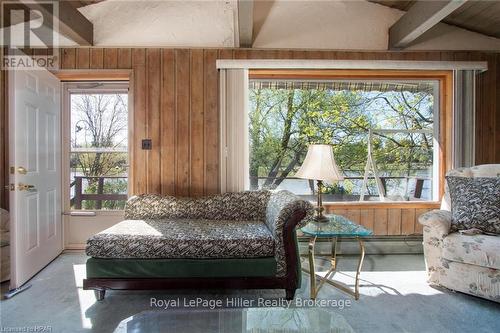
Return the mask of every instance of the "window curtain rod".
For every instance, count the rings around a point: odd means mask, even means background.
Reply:
[[[263,59],[241,60],[232,60],[220,59],[215,62],[218,69],[319,69],[356,69],[379,70],[473,70],[481,72],[488,70],[487,61],[413,61],[391,60],[275,60]]]

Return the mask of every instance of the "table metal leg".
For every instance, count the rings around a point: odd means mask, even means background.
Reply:
[[[316,237],[310,239],[308,249],[309,262],[310,284],[310,295],[311,299],[315,299],[317,291],[316,286],[316,276],[314,259],[314,251],[316,239]]]
[[[336,256],[337,238],[335,237],[331,239],[331,248],[332,256],[331,261],[332,269],[335,270],[337,265],[337,258]]]
[[[357,240],[359,244],[360,250],[360,256],[357,268],[355,282],[355,291],[354,295],[356,300],[360,299],[359,298],[359,278],[361,271],[365,253],[365,249],[363,240],[357,236]]]
[[[311,282],[311,299],[315,299],[316,297],[316,270],[314,266],[314,245],[316,242],[316,237],[309,239],[309,275]]]
[[[325,276],[321,276],[319,285],[316,284],[315,257],[315,243],[318,237],[310,238],[308,250],[309,268],[310,269],[302,268],[302,270],[310,274],[310,295],[311,299],[316,299],[318,293],[322,286],[327,283],[343,291],[352,296],[357,300],[360,298],[359,285],[360,275],[365,254],[365,248],[363,240],[356,236],[360,249],[360,255],[356,272],[354,290],[346,285],[336,281],[330,280],[330,276],[335,273],[338,262],[336,255],[337,249],[337,238],[332,238],[331,241],[331,259],[330,257],[331,266]]]

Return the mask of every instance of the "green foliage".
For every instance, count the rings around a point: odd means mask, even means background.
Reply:
[[[72,153],[70,161],[70,168],[73,170],[78,170],[84,175],[89,177],[102,176],[117,176],[126,174],[127,170],[128,158],[126,153]]]
[[[116,178],[118,179],[108,179],[108,181],[104,183],[102,192],[105,194],[127,194],[127,183],[126,179]],[[101,205],[102,205],[101,209],[113,210],[124,209],[125,201],[109,200],[104,200]],[[98,194],[98,183],[94,181],[88,184],[90,185],[84,190],[85,194]],[[97,208],[97,202],[93,200],[84,200],[83,203],[82,208],[88,210],[92,210]]]
[[[341,185],[337,183],[330,185],[324,185],[324,186],[321,192],[324,194],[340,194],[342,195],[348,193],[344,187],[344,186]]]

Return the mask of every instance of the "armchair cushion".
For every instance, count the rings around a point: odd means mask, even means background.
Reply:
[[[496,177],[478,177],[474,178],[448,176],[446,177],[449,188],[451,200],[452,218],[451,231],[455,231],[476,228],[484,232],[489,233],[500,234],[500,178]]]
[[[254,221],[205,220],[175,219],[177,220],[125,220],[93,236],[87,242],[86,255],[97,258],[113,258],[117,259],[130,258],[167,258],[171,259],[178,258],[190,258],[194,259],[207,258],[245,258],[274,257],[275,240],[264,222]]]
[[[500,236],[478,235],[470,236],[457,233],[453,233],[444,238],[442,257],[447,260],[481,266],[500,270]]]

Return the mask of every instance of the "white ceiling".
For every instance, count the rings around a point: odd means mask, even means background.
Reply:
[[[78,9],[94,24],[94,44],[99,47],[110,46],[137,47],[141,46],[178,47],[234,47],[237,0],[170,0],[158,1],[136,0],[107,0]],[[405,13],[396,9],[365,1],[333,0],[268,0],[254,2],[254,48],[296,48],[350,50],[388,50],[388,28]],[[408,49],[417,50],[500,50],[500,39],[490,37],[441,23],[421,37]]]
[[[158,1],[136,0],[132,1],[114,0],[108,0],[81,8],[80,12],[94,24],[94,46],[154,46],[205,47],[234,47],[234,23],[235,3],[230,1]]]

